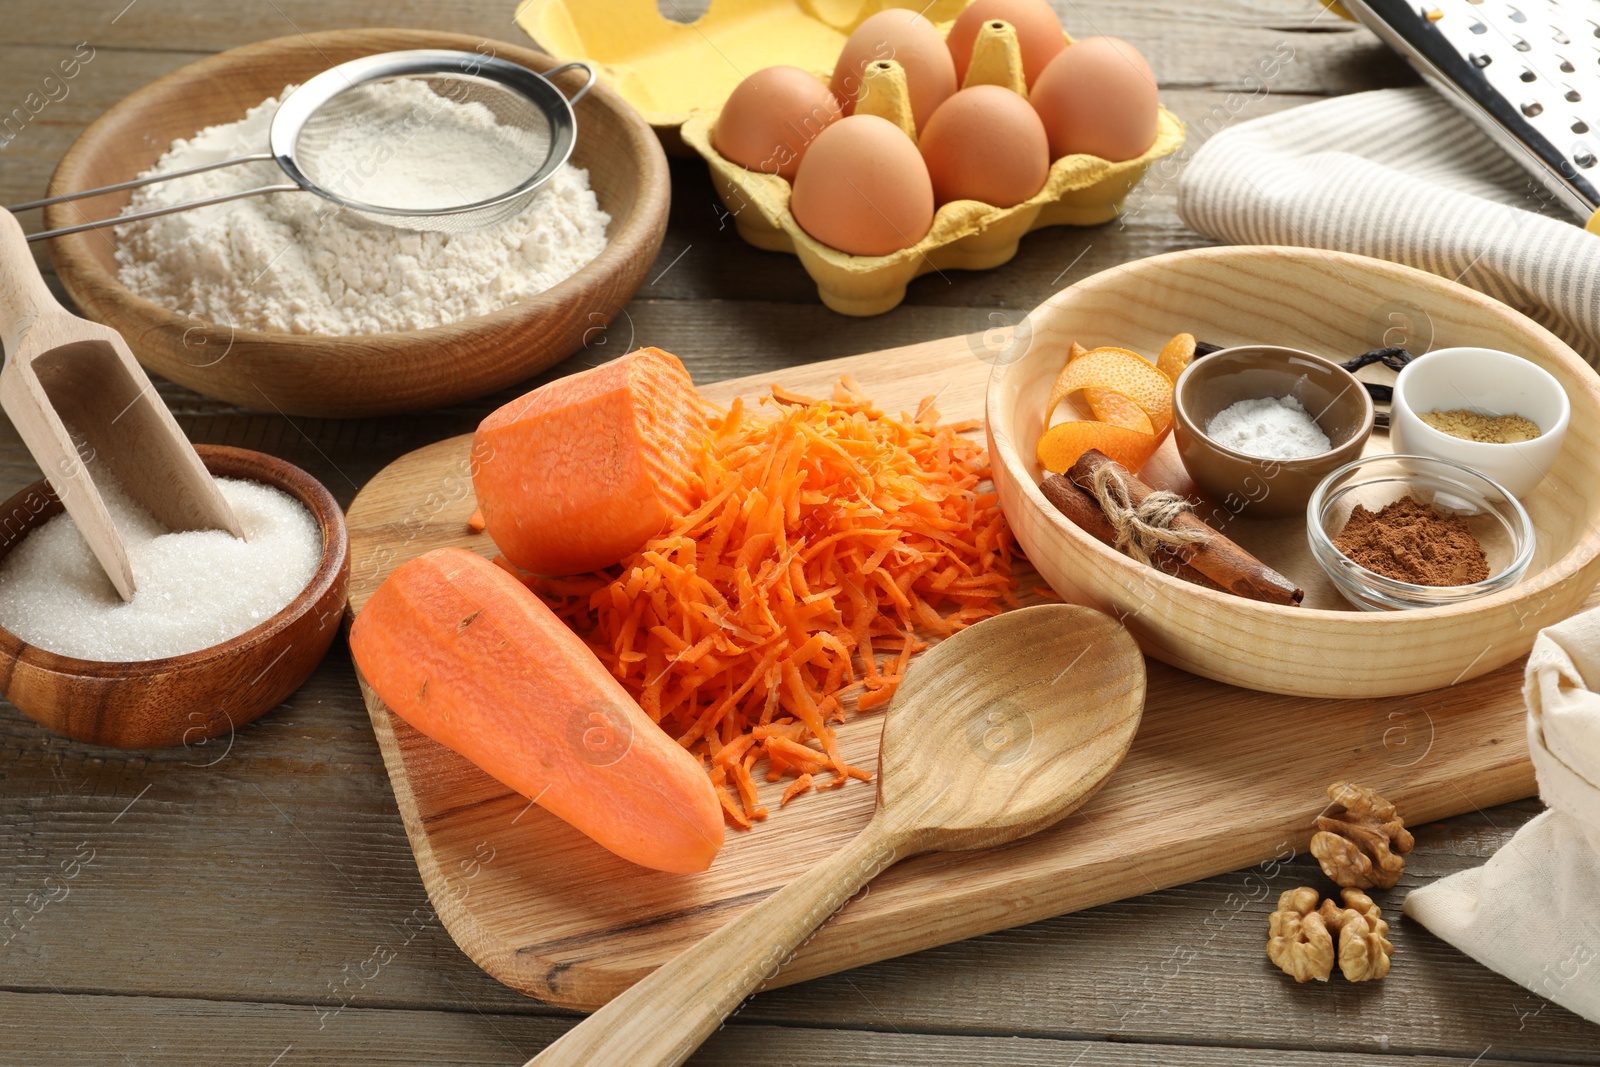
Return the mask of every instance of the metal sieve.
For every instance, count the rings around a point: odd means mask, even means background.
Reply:
[[[304,82],[281,103],[269,126],[269,151],[16,205],[14,212],[125,190],[225,167],[254,162],[274,161],[290,181],[31,234],[32,241],[145,219],[267,193],[307,191],[368,222],[410,230],[459,232],[491,225],[519,214],[540,186],[569,158],[577,136],[573,105],[592,88],[597,74],[586,63],[568,63],[541,75],[512,62],[472,52],[427,49],[376,54],[337,65]],[[499,156],[489,168],[482,154],[457,160],[457,174],[434,181],[426,204],[404,204],[383,179],[385,175],[416,173],[416,157],[431,130],[465,133]],[[404,78],[421,83],[408,108],[379,100],[370,87]],[[370,158],[352,158],[348,137],[353,131],[373,134],[382,148]],[[572,97],[565,96],[549,79],[571,69],[584,69],[588,78]],[[440,115],[448,105],[459,105],[443,124]]]

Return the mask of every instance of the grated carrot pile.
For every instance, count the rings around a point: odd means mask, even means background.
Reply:
[[[1013,604],[1013,540],[994,494],[978,490],[988,475],[986,450],[961,434],[978,424],[940,425],[932,396],[912,416],[887,417],[846,377],[826,402],[772,388],[773,415],[751,413],[739,402],[711,422],[711,439],[698,467],[701,505],[617,567],[594,575],[560,579],[519,576],[582,636],[652,718],[707,763],[729,823],[744,828],[765,817],[753,776],[763,759],[768,782],[793,777],[781,801],[871,775],[844,762],[831,723],[843,720],[850,698],[863,711],[889,702],[913,652]]]

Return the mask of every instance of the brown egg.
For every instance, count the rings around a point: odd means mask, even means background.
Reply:
[[[1017,33],[1027,85],[1031,88],[1047,64],[1066,47],[1065,31],[1057,15],[1045,0],[974,0],[953,23],[947,39],[947,45],[955,64],[958,85],[964,82],[974,45],[981,26],[990,20],[999,19],[1011,24]]]
[[[817,76],[794,66],[775,66],[756,71],[740,82],[723,106],[711,135],[713,147],[724,157],[748,169],[778,175],[792,182],[804,153],[814,139],[842,114],[839,102]]]
[[[855,256],[884,256],[915,244],[931,229],[935,197],[925,164],[914,143],[895,124],[871,114],[846,117],[824,129],[805,154],[793,185],[790,210],[803,230],[821,243]]]
[[[1041,119],[1021,96],[1001,86],[981,85],[959,91],[943,103],[930,118],[917,143],[929,173],[937,204],[966,198],[1001,207],[1011,207],[1034,196],[1047,181],[1050,163],[1048,139]]]
[[[863,21],[846,41],[833,73],[830,89],[842,103],[846,115],[852,115],[856,97],[862,85],[862,71],[868,62],[887,59],[897,60],[906,73],[914,121],[919,131],[937,106],[954,93],[957,87],[954,63],[941,35],[926,18],[909,9],[895,8],[882,11]]]
[[[1049,139],[1051,159],[1080,152],[1116,162],[1134,158],[1148,150],[1156,137],[1159,105],[1155,75],[1140,53],[1125,41],[1110,37],[1091,37],[1074,42],[1049,63],[1030,92],[1030,101],[1042,120]]]

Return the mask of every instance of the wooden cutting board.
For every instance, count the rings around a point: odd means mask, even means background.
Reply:
[[[821,930],[769,983],[780,985],[1248,866],[1263,865],[1247,886],[1254,900],[1289,887],[1273,866],[1305,848],[1329,783],[1346,778],[1380,789],[1413,825],[1531,795],[1536,791],[1523,728],[1522,661],[1451,689],[1387,700],[1319,701],[1268,695],[1204,680],[1151,660],[1145,717],[1131,753],[1103,790],[1080,812],[1051,830],[996,850],[916,857],[893,867]],[[474,962],[512,988],[563,1006],[592,1010],[659,964],[830,853],[867,823],[874,801],[872,786],[859,783],[778,806],[782,783],[766,786],[762,799],[773,815],[750,832],[732,831],[712,869],[699,875],[666,875],[623,862],[394,716],[363,682],[364,695],[424,883],[445,927]],[[363,488],[347,515],[351,545],[350,610],[355,613],[394,566],[439,546],[456,545],[494,556],[492,540],[466,530],[474,504],[468,467],[469,436],[460,436],[407,454]],[[980,341],[958,337],[785,370],[779,383],[798,392],[827,396],[840,374],[853,374],[881,406],[896,412],[933,393],[948,420],[981,417],[989,368]],[[879,717],[855,716],[838,730],[845,757],[856,766],[875,767]],[[762,397],[774,379],[760,376],[713,384],[701,390],[713,401]],[[1039,599],[1031,572],[1022,575],[1023,602]]]

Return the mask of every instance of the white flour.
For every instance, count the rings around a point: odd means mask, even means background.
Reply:
[[[1241,400],[1222,410],[1208,422],[1204,433],[1216,443],[1239,452],[1268,459],[1287,460],[1307,458],[1329,451],[1332,446],[1329,439],[1299,400],[1291,396]]]
[[[609,221],[589,187],[587,171],[563,164],[518,216],[489,228],[454,234],[400,230],[342,216],[334,204],[309,192],[277,193],[196,209],[121,227],[117,257],[120,278],[133,292],[180,313],[239,328],[309,334],[348,335],[428,328],[487,313],[543,291],[570,276],[604,249]],[[437,207],[441,202],[484,199],[519,182],[526,167],[507,165],[505,146],[542,153],[532,136],[497,125],[481,105],[450,102],[418,81],[390,81],[361,90],[377,108],[330,139],[333,172],[315,175],[345,195],[355,193],[377,204]],[[212,127],[173,144],[150,173],[165,173],[266,149],[276,97],[250,110],[240,122]],[[134,191],[128,213],[289,180],[275,163],[258,162],[187,176]]]
[[[298,159],[313,182],[350,199],[390,208],[442,208],[485,200],[510,190],[528,178],[534,162],[548,155],[549,135],[497,124],[494,113],[481,103],[455,103],[417,79],[399,79],[361,86],[342,93],[300,132]]]

